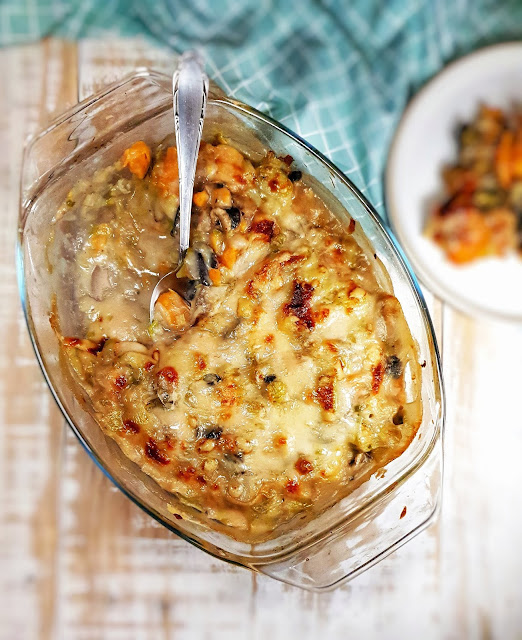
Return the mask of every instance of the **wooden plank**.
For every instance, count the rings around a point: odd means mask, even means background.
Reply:
[[[105,86],[122,78],[140,67],[147,67],[171,75],[175,66],[176,55],[169,49],[151,46],[145,39],[139,38],[123,39],[117,38],[113,40],[84,39],[79,46],[79,93],[82,99],[98,91]]]
[[[522,359],[522,331],[520,326],[482,320],[473,320],[447,307],[444,313],[444,348],[443,352],[448,414],[445,445],[446,471],[441,537],[442,549],[440,572],[446,579],[442,603],[444,612],[458,624],[456,637],[474,637],[519,638],[522,627],[522,611],[518,605],[522,592],[522,555],[516,550],[522,535],[522,513],[519,507],[518,487],[522,484],[522,470],[519,453],[522,448],[522,419],[519,408],[521,391],[520,363]]]
[[[3,303],[0,308],[0,319],[3,327],[0,351],[0,410],[1,414],[0,447],[0,638],[52,638],[56,584],[54,568],[57,555],[57,492],[60,473],[60,452],[63,435],[63,420],[48,391],[33,354],[19,303],[14,266],[14,241],[16,234],[18,211],[19,182],[23,145],[27,135],[46,125],[51,117],[74,104],[77,98],[76,63],[76,49],[74,45],[55,41],[48,41],[43,44],[0,51],[0,68],[4,70],[0,87],[0,190],[2,206],[2,224],[0,228],[0,284]]]

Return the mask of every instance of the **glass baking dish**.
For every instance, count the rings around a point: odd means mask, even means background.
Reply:
[[[209,139],[221,132],[235,146],[255,160],[269,148],[279,155],[291,155],[309,183],[339,219],[347,223],[350,215],[358,223],[355,237],[364,250],[376,254],[403,309],[411,331],[418,344],[422,373],[423,422],[409,449],[355,491],[301,527],[285,528],[272,540],[248,545],[202,525],[197,519],[178,519],[169,507],[176,500],[139,469],[101,429],[70,388],[59,361],[59,345],[50,323],[51,299],[65,284],[47,268],[46,249],[54,213],[80,175],[113,163],[130,143],[142,138],[154,146],[173,131],[171,78],[143,68],[73,108],[28,143],[23,162],[17,260],[20,289],[29,332],[40,364],[51,391],[74,433],[100,468],[133,501],[168,529],[216,557],[263,573],[290,584],[317,591],[333,587],[373,565],[428,525],[436,515],[440,499],[442,464],[443,395],[439,358],[431,321],[424,300],[398,246],[367,201],[339,170],[307,143],[275,121],[248,106],[228,98],[215,84],[211,86],[203,137]],[[70,336],[81,324],[81,317],[72,300],[62,300],[62,317],[66,316]]]

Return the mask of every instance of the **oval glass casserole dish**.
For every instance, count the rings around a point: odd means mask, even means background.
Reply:
[[[425,526],[436,513],[440,488],[443,405],[438,357],[430,319],[416,284],[394,244],[364,199],[336,168],[280,124],[211,88],[199,162],[189,251],[181,271],[193,299],[189,309],[172,290],[159,299],[153,324],[148,321],[148,300],[158,277],[176,266],[177,167],[173,143],[170,80],[145,69],[83,102],[30,142],[24,159],[20,228],[19,275],[28,325],[46,379],[62,411],[85,447],[114,482],[141,507],[176,533],[215,555],[309,589],[328,588],[366,568]]]

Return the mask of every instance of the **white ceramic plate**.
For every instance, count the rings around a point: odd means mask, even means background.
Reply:
[[[423,283],[434,293],[457,308],[470,313],[480,312],[522,322],[522,258],[513,255],[506,258],[488,258],[463,266],[452,265],[437,246],[423,236],[422,232],[430,207],[443,196],[441,172],[443,165],[454,160],[457,152],[456,130],[459,124],[472,120],[481,101],[502,108],[510,108],[515,103],[522,103],[522,42],[497,45],[477,51],[451,64],[431,80],[410,103],[404,113],[391,146],[385,178],[386,203],[390,222],[415,271]]]

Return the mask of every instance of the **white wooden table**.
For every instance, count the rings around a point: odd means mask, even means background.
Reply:
[[[142,41],[83,42],[78,45],[52,40],[36,45],[0,51],[0,290],[2,294],[0,352],[0,640],[44,639],[61,640],[245,639],[372,638],[401,639],[522,638],[522,327],[472,320],[429,298],[441,347],[447,394],[446,464],[443,508],[439,522],[387,559],[352,582],[331,593],[315,595],[227,565],[200,552],[163,529],[118,492],[89,459],[67,427],[46,388],[26,334],[15,281],[14,250],[22,144],[27,135],[82,98],[141,64],[169,70],[172,63],[167,52],[149,49]]]

